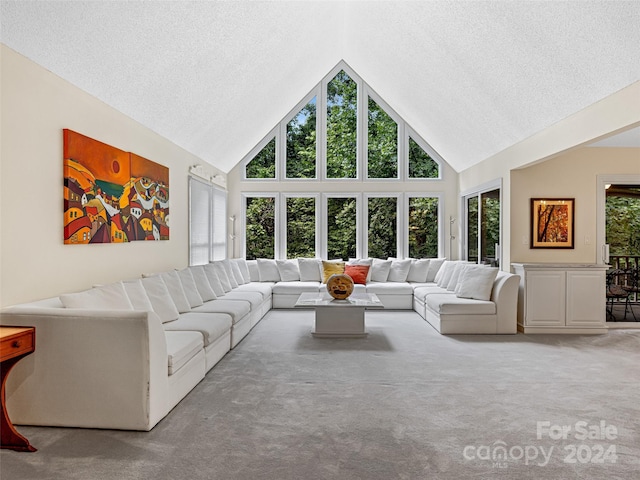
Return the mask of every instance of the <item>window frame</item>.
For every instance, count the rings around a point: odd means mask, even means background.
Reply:
[[[468,199],[474,197],[478,197],[478,237],[477,241],[478,255],[477,263],[482,265],[482,247],[481,243],[482,215],[482,194],[497,190],[499,191],[500,210],[499,237],[500,241],[498,250],[496,253],[496,259],[499,268],[502,268],[502,253],[504,241],[504,233],[503,229],[504,221],[504,211],[503,192],[502,177],[477,186],[460,194],[460,217],[462,220],[459,229],[461,233],[461,238],[460,242],[461,252],[460,258],[468,261],[468,223],[469,219],[468,210]],[[456,238],[455,237],[451,231],[452,238]]]

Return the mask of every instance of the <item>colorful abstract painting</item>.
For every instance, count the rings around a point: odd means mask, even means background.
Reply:
[[[63,132],[64,142],[64,244],[119,243],[142,240],[169,240],[169,169],[133,153],[123,151],[65,128]]]

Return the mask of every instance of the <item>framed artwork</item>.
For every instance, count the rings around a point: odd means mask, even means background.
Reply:
[[[574,198],[531,198],[531,241],[530,248],[574,248]]]
[[[130,152],[126,152],[65,128],[63,132],[64,204],[64,244],[123,243],[138,241],[169,239],[169,168]]]

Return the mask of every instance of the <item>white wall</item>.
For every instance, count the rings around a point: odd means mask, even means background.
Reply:
[[[597,250],[600,246],[596,242],[597,190],[597,176],[605,174],[619,174],[640,175],[640,148],[591,148],[576,149],[547,161],[525,168],[511,171],[511,220],[509,225],[511,240],[511,262],[547,262],[598,263]],[[575,198],[575,224],[574,249],[531,249],[529,244],[531,232],[530,228],[530,199],[543,197],[558,198]]]
[[[1,125],[2,129],[0,211],[1,244],[0,305],[5,306],[87,288],[97,284],[137,277],[144,272],[155,272],[186,266],[188,262],[188,210],[187,187],[188,167],[203,161],[3,45],[1,45]],[[124,244],[63,245],[63,140],[62,131],[65,127],[123,150],[133,152],[168,167],[170,171],[170,240],[157,242],[135,242]]]

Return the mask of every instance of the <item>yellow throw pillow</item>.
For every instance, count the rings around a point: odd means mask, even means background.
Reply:
[[[345,262],[335,262],[323,261],[323,283],[327,283],[327,281],[331,275],[338,274],[343,274],[345,270]]]

